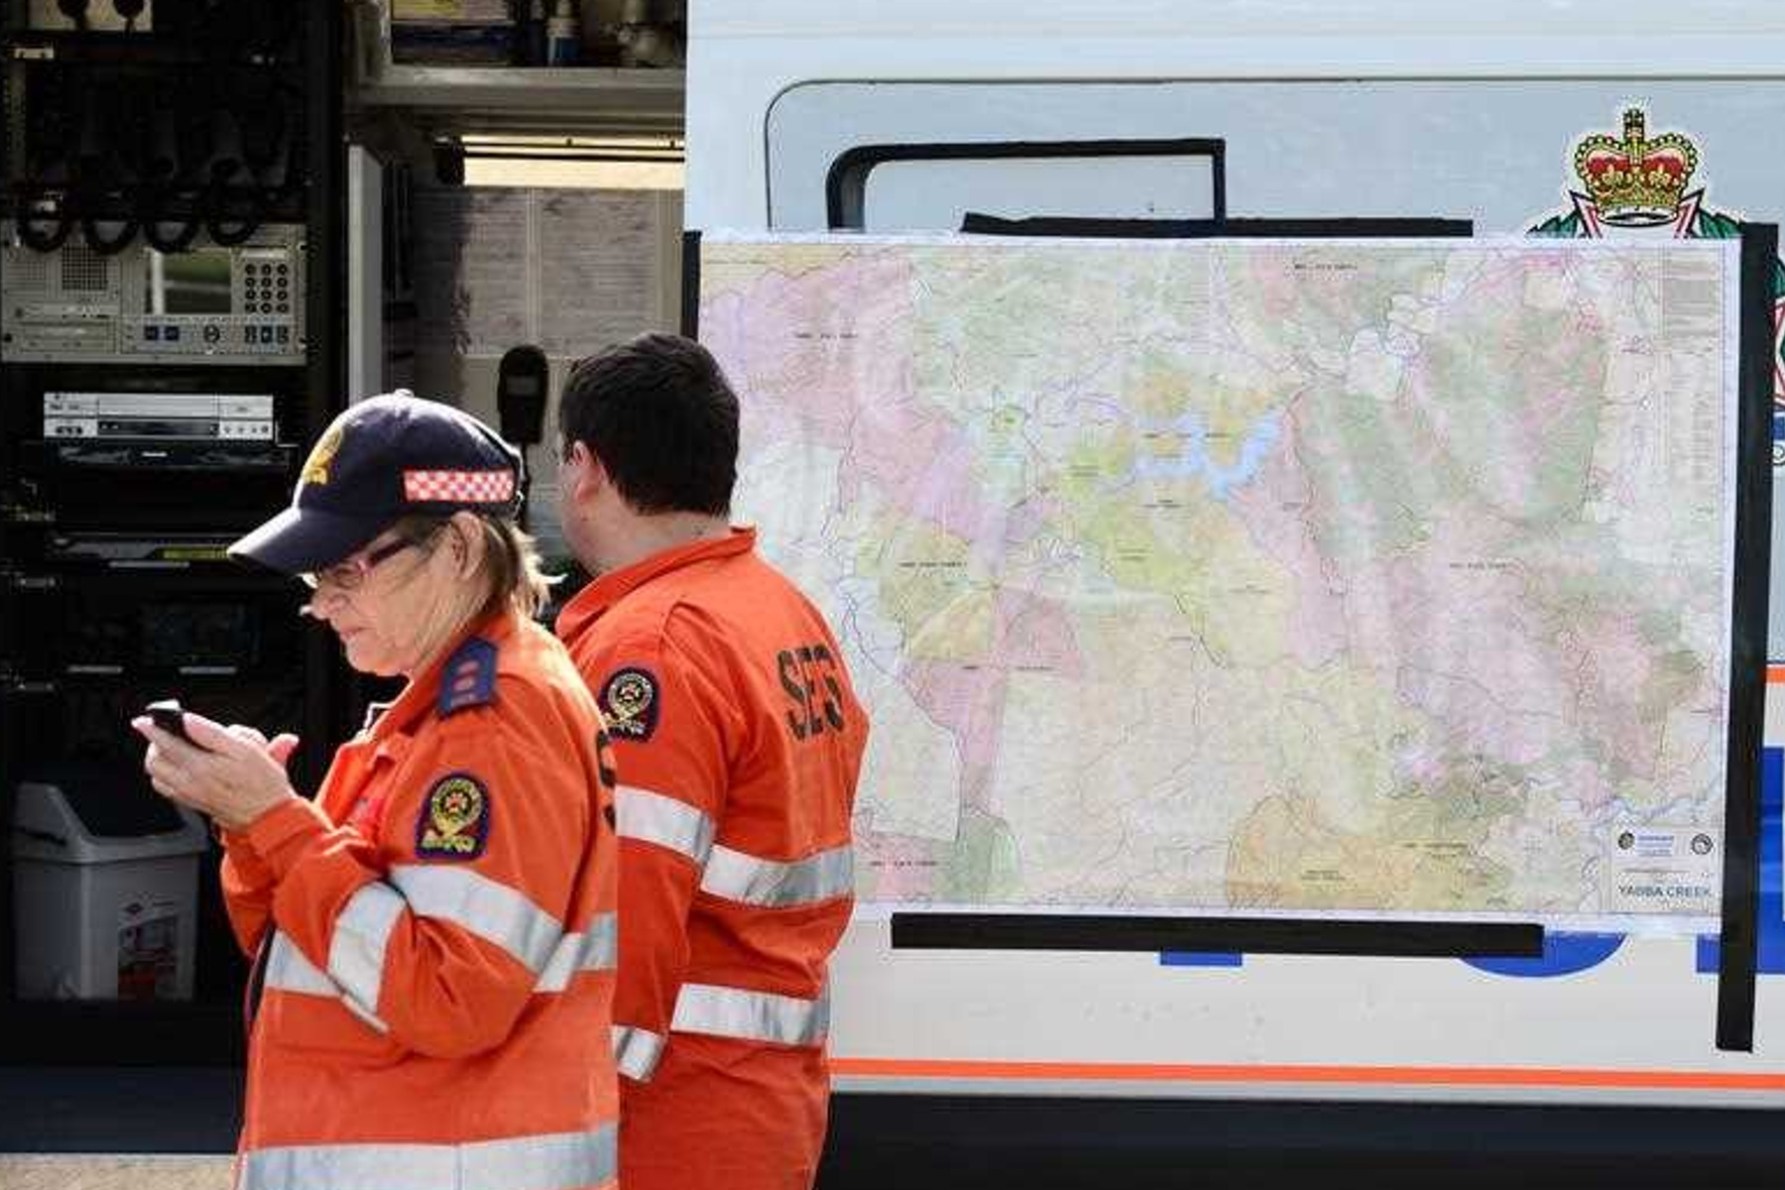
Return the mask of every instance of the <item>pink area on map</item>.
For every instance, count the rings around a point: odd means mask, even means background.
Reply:
[[[962,764],[961,785],[964,802],[972,803],[976,792],[986,788],[996,759],[1007,677],[1003,668],[952,661],[913,660],[902,669],[901,681],[919,707],[936,723],[954,736]]]
[[[968,541],[996,540],[1002,511],[988,502],[973,470],[976,449],[971,439],[935,405],[915,398],[862,409],[852,429],[850,445],[841,465],[842,495],[846,501],[857,499],[866,485],[907,514]]]
[[[1480,754],[1511,765],[1532,765],[1545,758],[1560,730],[1560,710],[1542,711],[1500,701],[1481,676],[1436,668],[1410,665],[1400,671],[1397,684],[1403,696],[1442,722],[1448,730],[1447,745],[1457,753]],[[1531,660],[1528,655],[1508,661]]]
[[[1604,743],[1608,756],[1615,757],[1619,766],[1646,777],[1659,776],[1656,761],[1661,744],[1655,737],[1655,723],[1645,723],[1641,711],[1642,689],[1651,676],[1651,646],[1643,641],[1636,615],[1610,611],[1595,615],[1579,632],[1566,634],[1568,652],[1578,661],[1580,686],[1577,713],[1583,731],[1590,738]]]
[[[1415,751],[1404,752],[1395,758],[1394,772],[1397,778],[1411,783],[1426,784],[1438,781],[1448,773],[1450,766],[1448,757],[1440,751],[1425,746]]]
[[[1236,279],[1235,288],[1250,291],[1254,296],[1263,320],[1287,320],[1303,311],[1308,300],[1308,285],[1302,276],[1293,271],[1286,258],[1274,256],[1259,256],[1257,266],[1246,271],[1243,277]],[[1236,269],[1248,259],[1243,254],[1228,258],[1228,266]]]
[[[1614,798],[1614,792],[1608,780],[1604,766],[1582,757],[1566,765],[1560,774],[1565,801],[1577,803],[1586,811],[1596,811],[1608,804]]]
[[[923,713],[954,737],[961,763],[961,786],[964,804],[980,805],[993,780],[1010,674],[1019,670],[1045,671],[1049,676],[1071,681],[1083,677],[1084,666],[1065,607],[1054,599],[1019,590],[1001,590],[994,599],[995,632],[984,657],[973,660],[912,659],[903,667],[899,678]]]
[[[1572,672],[1553,646],[1553,626],[1543,623],[1529,605],[1522,574],[1485,543],[1470,543],[1467,526],[1450,521],[1434,524],[1431,539],[1416,553],[1359,567],[1351,577],[1345,606],[1354,656],[1389,675],[1400,695],[1448,728],[1447,748],[1487,754],[1507,763],[1533,763],[1549,750],[1573,701]]]
[[[980,506],[987,519],[980,524],[970,541],[970,550],[973,561],[981,572],[991,574],[1004,574],[1009,553],[1025,547],[1047,527],[1050,518],[1060,514],[1055,501],[1039,495],[1030,495],[1012,507],[1000,507],[987,503]]]
[[[909,264],[897,254],[862,253],[835,267],[815,268],[794,276],[770,271],[746,290],[719,294],[701,305],[700,338],[718,358],[738,392],[747,421],[788,418],[800,427],[796,435],[836,449],[847,449],[855,435],[855,420],[865,410],[910,403],[911,328],[914,322]]]
[[[768,273],[746,291],[721,294],[702,305],[701,338],[718,357],[738,391],[749,438],[801,440],[841,452],[839,497],[845,504],[861,499],[866,490],[948,533],[976,542],[1001,526],[1001,511],[988,503],[973,470],[977,448],[949,412],[915,391],[913,329],[916,323],[910,264],[901,254],[860,251],[843,263],[794,275]]]
[[[997,623],[992,664],[1000,668],[1025,667],[1051,670],[1056,677],[1075,679],[1084,676],[1083,662],[1066,609],[1059,600],[1016,589],[1000,588],[995,603]]]

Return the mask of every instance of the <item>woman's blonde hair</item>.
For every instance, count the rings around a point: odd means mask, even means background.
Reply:
[[[545,573],[534,539],[510,519],[474,510],[466,510],[478,523],[484,542],[481,565],[474,580],[481,580],[485,591],[475,618],[482,619],[507,606],[531,619],[546,604],[555,578]],[[428,549],[450,522],[451,515],[412,515],[401,520],[393,527],[399,537]]]

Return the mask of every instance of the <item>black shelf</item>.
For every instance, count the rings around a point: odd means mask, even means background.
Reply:
[[[182,14],[210,12],[200,0],[156,0],[154,17],[168,25],[141,32],[27,30],[25,0],[0,0],[0,116],[4,121],[0,208],[49,207],[46,218],[111,220],[147,209],[171,226],[201,214],[229,224],[258,199],[257,222],[302,227],[306,356],[301,364],[255,361],[202,365],[172,360],[125,363],[8,361],[0,342],[0,775],[0,826],[10,827],[19,778],[76,758],[140,767],[141,743],[127,725],[146,697],[177,696],[202,714],[302,736],[290,767],[299,792],[313,792],[337,741],[351,728],[346,674],[327,632],[297,616],[304,593],[289,580],[212,557],[114,560],[68,554],[56,539],[80,535],[179,542],[187,549],[225,543],[284,507],[303,454],[342,405],[346,386],[346,198],[342,120],[343,12],[341,5],[234,1],[218,11],[236,27],[185,36],[174,28]],[[16,998],[12,854],[0,849],[0,1064],[227,1067],[242,1062],[244,961],[227,926],[213,845],[198,858],[196,985],[188,1001],[41,1001]],[[280,441],[261,468],[232,475],[188,444],[189,466],[80,466],[54,456],[70,439],[43,439],[42,395],[49,392],[260,393],[272,396]],[[182,121],[196,108],[247,138],[266,133],[248,96],[264,94],[278,107],[280,155],[260,155],[218,188],[182,163],[179,177],[143,187],[141,130],[172,111]],[[75,178],[70,123],[98,119],[104,160]],[[250,638],[255,648],[233,672],[207,665]],[[247,603],[247,630],[199,605]],[[167,605],[167,615],[150,627],[134,619],[148,602]],[[158,104],[146,121],[139,96]],[[257,12],[263,28],[236,19]]]

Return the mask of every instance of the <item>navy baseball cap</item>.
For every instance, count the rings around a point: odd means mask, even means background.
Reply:
[[[233,544],[228,555],[292,575],[321,570],[342,561],[400,519],[410,514],[448,514],[465,508],[514,517],[520,508],[520,457],[493,429],[462,411],[400,390],[361,401],[340,414],[320,436],[304,466],[289,507]]]

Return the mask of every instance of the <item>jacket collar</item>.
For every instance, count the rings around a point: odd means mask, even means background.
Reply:
[[[739,555],[753,550],[757,532],[752,526],[734,526],[726,536],[701,539],[686,545],[661,550],[623,568],[603,574],[589,583],[561,611],[556,625],[561,639],[573,639],[628,593],[663,574],[707,560]]]

